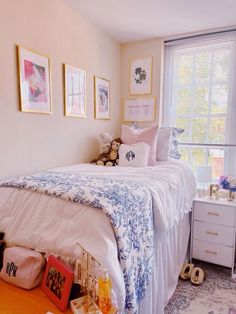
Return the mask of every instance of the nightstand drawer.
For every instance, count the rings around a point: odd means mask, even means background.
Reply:
[[[232,267],[232,262],[233,248],[204,241],[197,240],[193,240],[193,248],[192,257],[200,260],[209,262],[228,267]]]
[[[194,221],[194,223],[193,238],[199,240],[206,241],[218,244],[220,244],[233,247],[234,239],[234,228],[224,226],[205,222]]]
[[[224,225],[233,227],[235,222],[235,209],[234,207],[226,206],[219,204],[214,204],[195,202],[194,205],[194,220],[196,220],[213,223],[221,225]]]

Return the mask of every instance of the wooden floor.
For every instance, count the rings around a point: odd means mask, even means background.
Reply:
[[[45,314],[49,311],[55,314],[60,314],[62,313],[50,300],[38,286],[32,290],[27,290],[20,288],[14,286],[7,283],[0,279],[0,314]],[[69,307],[68,307],[67,311],[63,313],[67,314],[72,313]]]

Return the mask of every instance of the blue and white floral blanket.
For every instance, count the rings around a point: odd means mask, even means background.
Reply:
[[[117,242],[120,262],[124,277],[126,293],[125,308],[128,313],[136,313],[140,302],[145,295],[145,292],[150,281],[153,267],[153,221],[152,196],[149,190],[145,187],[139,184],[124,180],[117,180],[113,178],[105,177],[97,177],[85,175],[75,175],[70,173],[50,172],[44,172],[31,176],[23,176],[0,183],[1,187],[12,187],[39,192],[68,200],[73,202],[91,206],[98,209],[102,209],[110,221],[115,233]]]

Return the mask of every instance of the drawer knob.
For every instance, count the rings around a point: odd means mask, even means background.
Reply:
[[[220,234],[216,232],[207,231],[206,233],[210,235],[218,236]]]
[[[208,215],[217,216],[219,216],[219,213],[213,212],[208,212]]]
[[[217,255],[217,252],[208,250],[206,250],[206,253],[214,255]]]

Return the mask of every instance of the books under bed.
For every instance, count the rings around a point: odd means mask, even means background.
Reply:
[[[119,313],[163,313],[165,304],[171,296],[176,286],[179,272],[186,256],[190,228],[189,215],[196,189],[194,176],[190,167],[186,162],[179,160],[159,161],[156,166],[134,168],[130,167],[101,167],[90,164],[80,164],[11,179],[0,183],[0,230],[5,231],[5,239],[8,246],[21,246],[34,249],[41,252],[52,252],[58,255],[76,257],[78,253],[78,242],[107,269],[112,281],[112,298],[118,309]]]

